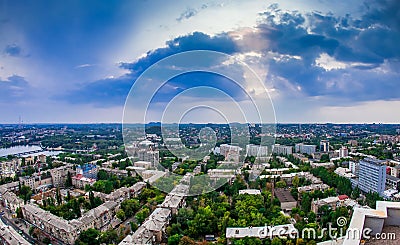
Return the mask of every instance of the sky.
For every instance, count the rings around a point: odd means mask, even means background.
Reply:
[[[290,122],[377,123],[399,123],[400,111],[400,4],[398,0],[358,1],[305,0],[301,1],[178,1],[173,0],[119,1],[72,0],[68,1],[22,1],[0,0],[0,123],[18,123],[21,118],[24,123],[84,123],[123,122],[127,116],[132,122],[157,121],[165,117],[172,121],[219,122],[226,120],[240,121],[244,118],[256,122],[247,106],[252,100],[261,101],[257,108],[272,120],[282,123]],[[148,71],[172,56],[195,50],[215,51],[227,56],[217,58],[175,59],[150,76]],[[180,70],[195,70],[200,67],[200,71],[179,74],[165,81],[163,74]],[[154,95],[150,104],[140,100],[140,91]],[[259,80],[250,78],[252,71]],[[210,72],[215,66],[221,72]]]

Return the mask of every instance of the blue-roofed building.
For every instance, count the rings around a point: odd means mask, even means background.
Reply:
[[[77,175],[81,174],[84,177],[97,180],[98,168],[98,166],[93,164],[84,164],[86,165],[78,166],[77,165],[76,171]]]

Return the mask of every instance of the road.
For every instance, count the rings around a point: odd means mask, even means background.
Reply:
[[[21,229],[7,218],[6,215],[0,215],[0,218],[5,224],[10,226],[15,230],[26,240],[30,243],[33,244],[35,244],[35,239],[33,239],[28,233],[27,235],[23,229]]]

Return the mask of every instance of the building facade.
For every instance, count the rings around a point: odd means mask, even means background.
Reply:
[[[382,195],[385,190],[386,178],[386,166],[383,161],[369,158],[365,158],[359,162],[360,169],[359,170],[359,180],[358,184],[360,189],[364,192],[368,193],[369,192],[376,192]]]

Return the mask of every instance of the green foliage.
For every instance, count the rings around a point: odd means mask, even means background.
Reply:
[[[116,213],[116,217],[123,221],[124,219],[125,221],[126,215],[125,217],[125,212],[121,209],[117,211],[119,212]]]
[[[130,217],[131,217],[139,210],[140,206],[140,204],[138,200],[134,199],[126,199],[128,200],[124,200],[121,204],[121,209],[124,213],[125,217],[129,218]]]
[[[30,187],[25,185],[22,185],[19,191],[19,197],[24,200],[25,204],[28,200],[30,200],[31,197],[33,193]]]
[[[329,154],[322,154],[320,160],[321,163],[330,162]]]
[[[91,228],[81,232],[75,244],[80,245],[100,245],[99,236],[100,238],[100,232],[95,229]]]
[[[148,207],[143,207],[141,210],[136,213],[135,217],[137,221],[139,224],[143,223],[146,218],[147,218],[150,213],[150,211]]]
[[[180,241],[182,236],[178,234],[174,234],[176,235],[173,235],[169,237],[168,238],[168,245],[179,245],[179,241]]]
[[[319,177],[326,184],[337,189],[338,193],[343,194],[350,196],[352,191],[352,186],[350,180],[346,178],[339,176],[333,172],[326,169],[326,168],[322,167],[318,167],[311,170],[311,173],[315,176]]]
[[[72,177],[70,172],[68,170],[67,175],[67,177],[65,183],[65,187],[69,188],[67,187],[72,187]]]

